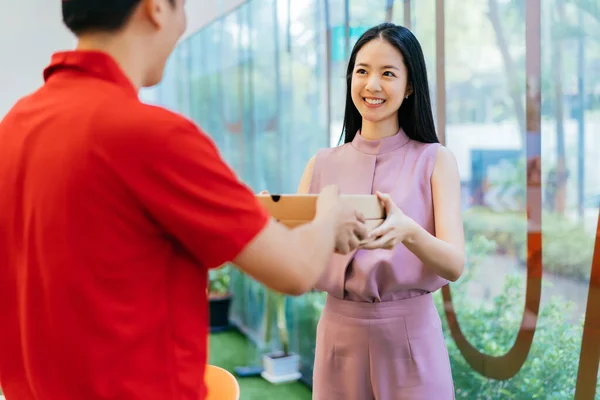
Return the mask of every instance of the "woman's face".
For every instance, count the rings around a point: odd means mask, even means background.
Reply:
[[[407,72],[402,55],[396,48],[383,39],[377,38],[364,45],[357,53],[351,80],[351,98],[363,119],[373,123],[378,123],[387,121],[391,118],[397,119],[397,112],[406,96],[412,92],[407,86]]]

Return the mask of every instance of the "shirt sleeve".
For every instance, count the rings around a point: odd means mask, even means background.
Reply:
[[[150,215],[167,234],[173,237],[180,243],[206,268],[214,268],[234,259],[245,246],[266,226],[269,216],[256,200],[253,192],[241,182],[223,160],[212,140],[189,121],[185,120],[159,135],[147,135],[148,140],[138,137],[137,152],[128,161],[129,184]]]

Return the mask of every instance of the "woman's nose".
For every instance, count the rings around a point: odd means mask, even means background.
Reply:
[[[374,76],[373,76],[368,78],[367,85],[366,83],[365,89],[371,92],[377,92],[381,90],[380,79]]]

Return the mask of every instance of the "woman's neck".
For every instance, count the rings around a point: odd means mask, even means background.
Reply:
[[[395,117],[384,121],[375,122],[367,121],[363,119],[360,133],[363,138],[369,140],[375,140],[393,136],[397,134],[399,130],[399,126],[398,121],[396,115]]]

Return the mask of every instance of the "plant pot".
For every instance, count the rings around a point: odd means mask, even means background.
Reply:
[[[301,373],[299,371],[300,363],[300,359],[298,355],[290,352],[287,356],[284,356],[283,352],[273,352],[263,356],[263,365],[264,371],[260,374],[264,379],[272,383],[284,383],[296,381],[301,378]]]
[[[223,295],[209,295],[209,320],[211,332],[228,329],[230,327],[229,316],[230,305],[231,305],[232,294],[230,293]]]

